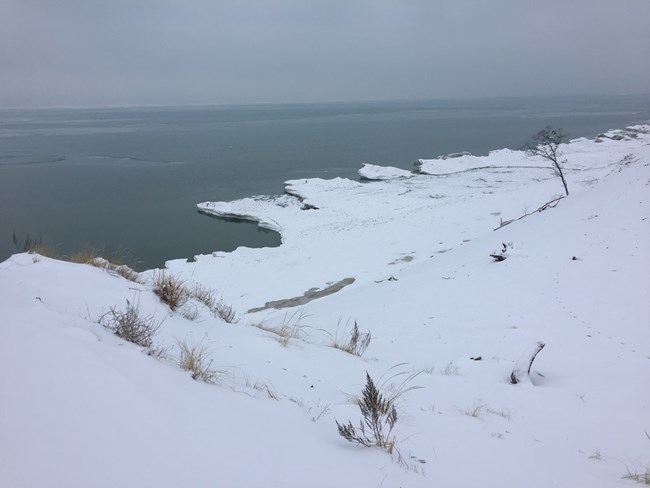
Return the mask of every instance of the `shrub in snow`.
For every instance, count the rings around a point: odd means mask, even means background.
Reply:
[[[411,374],[395,389],[389,394],[384,393],[375,384],[370,376],[366,371],[366,385],[362,391],[361,398],[357,400],[362,416],[357,429],[350,420],[345,424],[341,424],[336,420],[339,434],[347,440],[368,447],[375,446],[380,447],[392,454],[396,443],[393,431],[398,418],[398,414],[395,406],[397,399],[407,392],[418,387],[407,387],[408,383],[419,373]]]
[[[153,282],[153,290],[156,295],[173,310],[175,310],[184,304],[188,298],[188,292],[183,281],[173,275],[169,275],[164,272],[161,272],[154,275]]]
[[[392,432],[397,421],[398,415],[393,401],[381,393],[368,373],[366,371],[366,384],[358,403],[363,418],[360,422],[358,430],[349,420],[347,424],[342,424],[336,421],[339,434],[349,441],[369,447],[374,446],[382,447],[391,453],[395,443]]]
[[[98,323],[111,331],[120,337],[128,341],[147,348],[151,347],[153,343],[153,338],[156,334],[162,322],[156,322],[153,315],[147,316],[141,316],[138,300],[133,303],[127,300],[127,305],[124,311],[119,310],[115,307],[111,307],[110,310],[99,318]]]

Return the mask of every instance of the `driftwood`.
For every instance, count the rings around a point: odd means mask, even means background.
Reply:
[[[522,355],[516,363],[510,376],[510,380],[512,384],[517,384],[529,379],[530,371],[533,363],[537,355],[546,345],[542,342],[538,342]]]
[[[532,212],[526,213],[518,218],[504,221],[503,219],[500,220],[500,224],[497,228],[493,229],[495,231],[511,223],[522,219],[535,213],[541,212],[547,209],[556,207],[561,199],[565,198],[565,196],[561,196],[548,202],[544,204]]]

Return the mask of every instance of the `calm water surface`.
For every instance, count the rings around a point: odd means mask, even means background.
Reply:
[[[102,249],[107,256],[120,247],[130,249],[131,262],[139,269],[163,266],[166,260],[215,251],[230,251],[241,245],[251,247],[278,246],[279,235],[259,229],[255,224],[220,220],[196,213],[196,202],[230,200],[257,194],[277,194],[283,192],[283,182],[288,179],[339,176],[353,178],[363,162],[411,169],[415,160],[463,150],[482,155],[495,148],[520,148],[531,135],[548,124],[564,128],[574,137],[592,137],[605,130],[650,120],[650,96],[613,97],[551,98],[301,105],[263,105],[259,106],[87,109],[0,110],[0,262],[16,251],[10,236],[40,236],[60,253],[69,254],[82,247]]]

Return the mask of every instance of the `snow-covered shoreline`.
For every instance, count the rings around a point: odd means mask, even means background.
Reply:
[[[281,247],[221,252],[168,262],[166,271],[191,285],[210,288],[237,311],[237,323],[227,324],[195,299],[173,312],[151,292],[152,269],[137,284],[100,269],[19,253],[0,264],[0,352],[3,399],[0,409],[0,485],[5,486],[237,486],[535,486],[636,486],[622,477],[629,470],[642,472],[650,461],[649,427],[650,297],[650,200],[650,125],[607,132],[596,140],[576,139],[561,147],[571,195],[554,208],[539,212],[494,231],[501,223],[530,212],[562,193],[562,185],[543,160],[503,148],[482,157],[469,156],[419,161],[417,172],[365,165],[360,173],[367,181],[309,179],[287,181],[285,195],[199,204],[199,210],[218,216],[251,220],[282,235]],[[352,399],[361,392],[366,372],[389,387],[393,373],[419,373],[412,384],[421,387],[401,397],[395,437],[403,463],[381,449],[354,446],[339,436],[333,420],[359,422],[360,412]],[[138,302],[143,314],[164,320],[154,341],[162,359],[153,359],[95,322],[112,307],[123,307],[127,301]],[[174,364],[178,339],[204,342],[220,377],[219,386],[196,382]],[[533,366],[532,384],[510,385],[508,379],[516,360],[537,340],[547,343]],[[361,358],[330,346],[346,337],[355,322],[373,338]],[[489,255],[505,249],[507,259],[496,263]]]

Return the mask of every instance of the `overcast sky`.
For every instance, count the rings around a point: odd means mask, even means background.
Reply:
[[[570,94],[618,94],[650,92],[650,0],[207,0],[0,0],[0,106],[73,106],[336,101]]]

